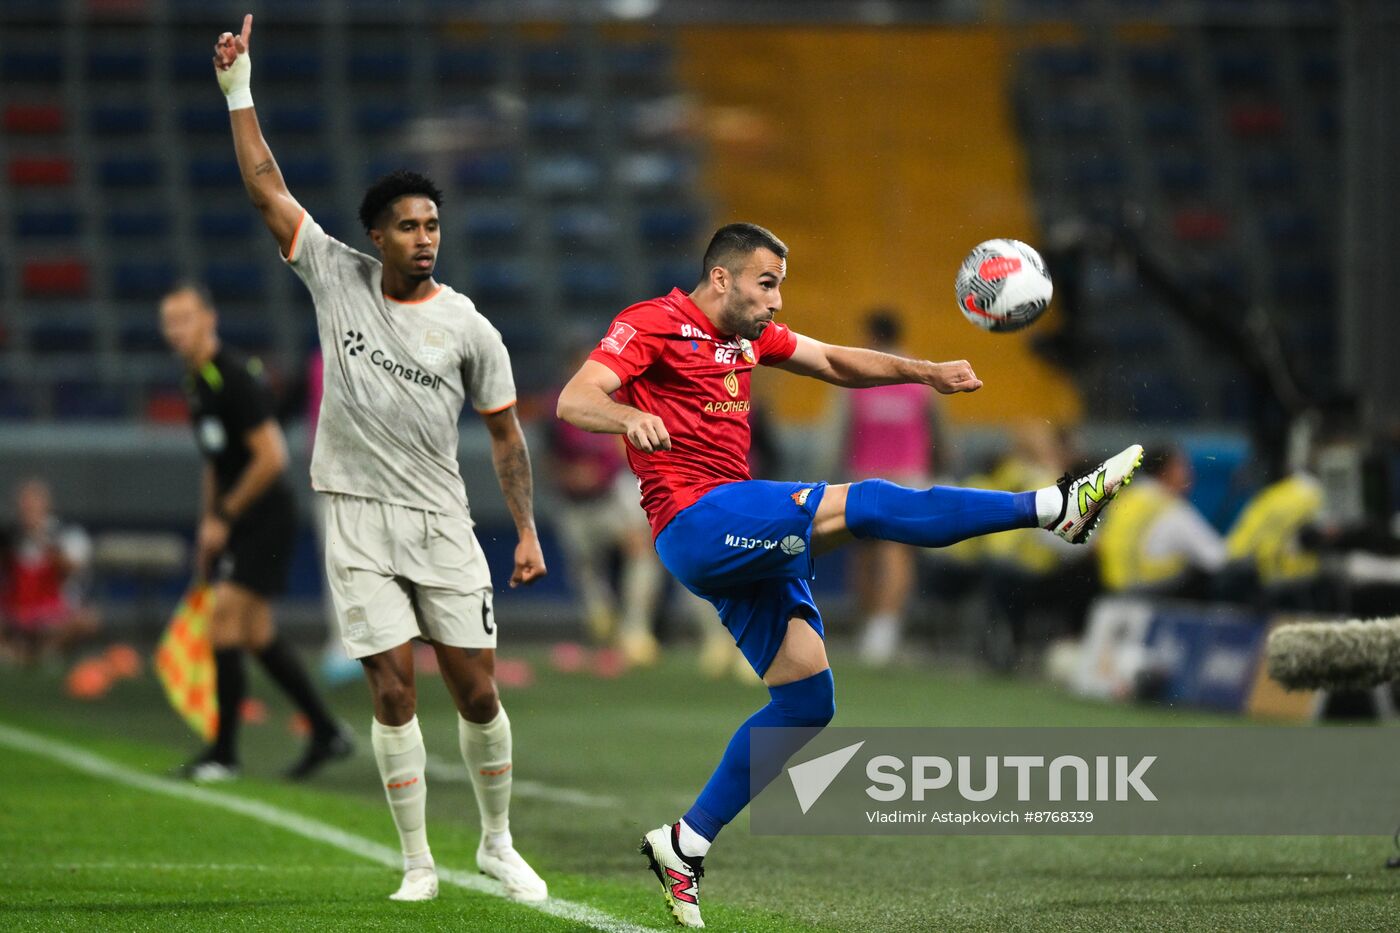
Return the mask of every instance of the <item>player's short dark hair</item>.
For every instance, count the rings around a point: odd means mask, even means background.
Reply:
[[[395,200],[401,197],[413,195],[426,197],[440,208],[443,200],[442,192],[431,179],[419,173],[401,169],[383,176],[372,185],[365,194],[359,209],[359,219],[366,232],[375,229],[383,214]]]
[[[208,310],[215,311],[216,307],[211,292],[203,282],[195,279],[183,279],[177,281],[170,286],[162,297],[162,301],[170,296],[186,292],[193,293]]]
[[[878,307],[869,312],[865,320],[866,331],[873,341],[883,344],[895,344],[902,338],[903,326],[897,311],[890,307]]]
[[[738,261],[746,258],[758,249],[767,248],[781,258],[787,258],[789,248],[767,228],[751,223],[733,223],[721,227],[713,236],[705,252],[702,266],[702,279],[707,278],[714,267],[722,266],[733,273],[736,269]]]

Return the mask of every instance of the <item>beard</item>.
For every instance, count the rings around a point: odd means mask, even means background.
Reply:
[[[766,321],[753,319],[746,314],[748,303],[736,293],[730,293],[725,299],[721,309],[720,322],[724,331],[748,340],[757,340],[761,335]]]

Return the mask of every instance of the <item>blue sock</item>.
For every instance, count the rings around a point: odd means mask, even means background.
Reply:
[[[971,537],[1011,529],[1038,526],[1035,491],[1018,493],[938,486],[920,490],[903,487],[878,478],[851,484],[846,503],[846,524],[855,537],[894,541],[924,547],[943,547]]]
[[[777,777],[786,761],[831,721],[835,711],[833,674],[829,669],[805,679],[769,689],[771,702],[750,716],[732,737],[717,768],[684,819],[701,836],[712,842],[723,827],[734,819],[756,793]],[[755,727],[795,727],[788,731],[770,734],[782,740],[781,746],[763,750],[751,776],[750,730]]]

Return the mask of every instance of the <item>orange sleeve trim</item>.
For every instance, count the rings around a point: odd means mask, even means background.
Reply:
[[[509,402],[501,406],[489,409],[477,409],[478,414],[485,416],[495,414],[509,409],[517,404],[517,400],[514,399]]]
[[[299,241],[300,234],[308,216],[308,212],[304,208],[295,230],[287,255],[283,258],[285,262],[290,263],[294,262],[296,257],[296,251]]]

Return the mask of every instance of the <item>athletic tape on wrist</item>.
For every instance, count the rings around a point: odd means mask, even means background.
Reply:
[[[226,98],[228,105],[230,111],[250,108],[254,106],[250,88],[245,87],[234,89],[227,94]]]

